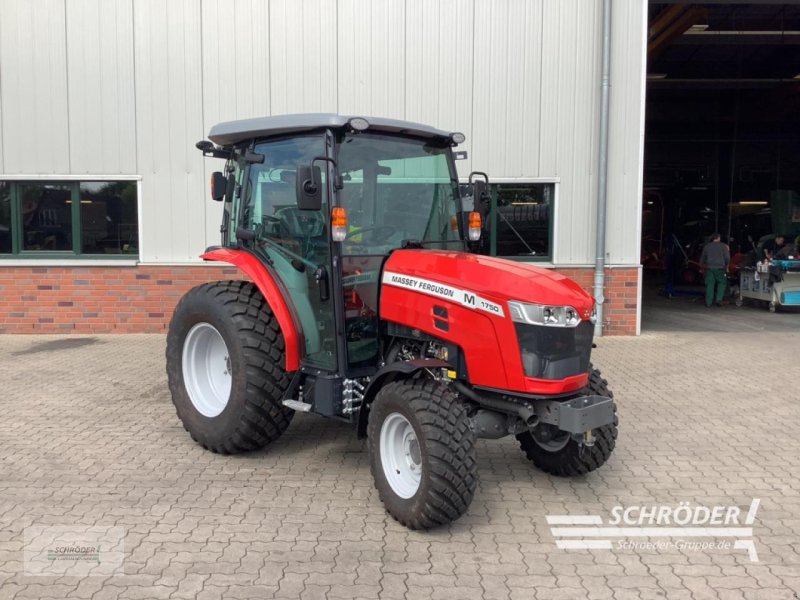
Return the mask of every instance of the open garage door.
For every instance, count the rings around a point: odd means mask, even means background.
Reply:
[[[800,7],[796,4],[719,3],[696,4],[653,2],[649,3],[649,26],[642,238],[642,260],[644,267],[643,329],[700,327],[738,328],[741,319],[752,321],[754,312],[768,313],[758,302],[748,303],[739,312],[733,307],[738,279],[734,267],[721,311],[706,311],[704,299],[704,279],[699,262],[702,247],[716,231],[730,247],[733,265],[755,264],[773,236],[782,235],[789,244],[800,234]],[[795,312],[791,321],[800,320]]]

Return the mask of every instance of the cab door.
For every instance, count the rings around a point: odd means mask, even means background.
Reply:
[[[327,186],[323,186],[322,209],[318,211],[302,211],[297,208],[295,189],[295,173],[298,165],[310,164],[315,157],[325,156],[325,139],[321,133],[316,135],[270,140],[255,144],[253,151],[264,156],[263,163],[250,165],[246,174],[247,184],[244,188],[240,217],[242,226],[253,232],[252,249],[263,257],[280,278],[288,292],[303,331],[306,355],[302,363],[327,370],[335,370],[337,366],[335,326],[331,284],[331,258],[329,232],[327,217],[330,213]]]

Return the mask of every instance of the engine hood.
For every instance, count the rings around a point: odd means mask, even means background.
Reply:
[[[396,250],[385,262],[383,281],[432,295],[457,294],[462,290],[471,292],[478,296],[476,308],[498,315],[508,315],[507,302],[511,300],[555,306],[573,306],[584,319],[589,318],[594,304],[593,298],[574,281],[552,270],[517,261],[453,251],[431,250]],[[401,279],[392,280],[393,275],[405,276],[405,281]],[[429,286],[429,283],[438,283],[444,287]]]

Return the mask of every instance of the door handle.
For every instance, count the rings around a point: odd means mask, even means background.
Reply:
[[[320,301],[325,302],[330,298],[329,285],[329,279],[327,271],[324,266],[320,266],[315,270],[314,276],[319,288],[319,293]]]

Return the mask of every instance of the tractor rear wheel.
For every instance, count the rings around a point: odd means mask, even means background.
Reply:
[[[540,433],[525,432],[516,436],[525,455],[537,467],[547,473],[558,476],[570,476],[583,475],[600,467],[607,461],[615,447],[618,421],[615,405],[614,409],[615,415],[613,423],[594,430],[596,440],[593,446],[582,446],[572,438],[570,434],[556,430],[550,426],[543,426],[551,429],[542,429]],[[592,368],[589,373],[589,383],[583,392],[589,395],[598,395],[613,398],[613,392],[608,388],[607,381],[602,378],[599,370]]]
[[[289,425],[294,412],[283,407],[281,401],[289,382],[285,369],[284,341],[277,322],[259,290],[252,283],[241,281],[227,281],[204,284],[191,289],[176,306],[169,328],[166,353],[168,382],[177,414],[194,440],[214,452],[229,454],[258,449],[277,439]]]
[[[474,440],[465,408],[445,385],[428,380],[402,380],[389,383],[379,391],[371,406],[367,432],[371,469],[377,490],[386,509],[399,522],[410,529],[427,529],[454,521],[466,512],[472,500],[477,482],[476,471],[477,467]]]

